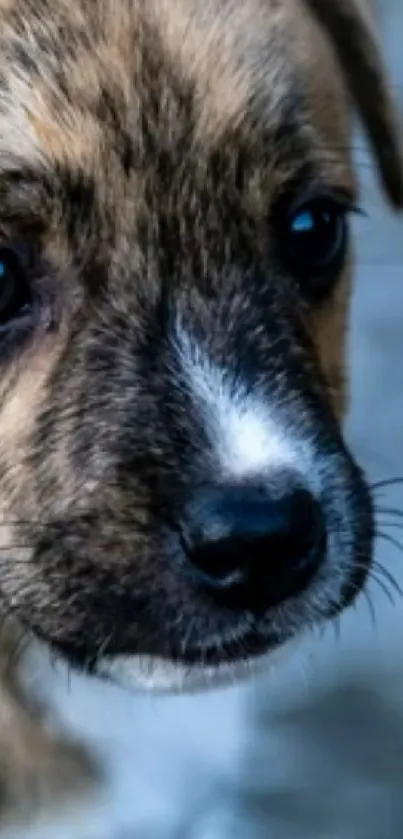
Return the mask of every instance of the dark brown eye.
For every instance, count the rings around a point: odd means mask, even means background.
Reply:
[[[32,302],[30,288],[23,256],[18,250],[7,246],[0,247],[0,327],[4,327],[10,322],[14,321],[28,313]]]
[[[343,266],[347,250],[349,226],[347,208],[340,203],[329,198],[316,198],[302,205],[287,216],[281,226],[280,235],[282,255],[289,268],[296,277],[304,282],[304,287],[308,293],[319,294],[324,293],[329,289],[332,279],[336,279]]]

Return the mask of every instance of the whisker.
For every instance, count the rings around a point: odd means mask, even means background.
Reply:
[[[96,652],[95,661],[97,665],[107,652],[107,650],[114,638],[115,631],[113,628],[110,633],[101,641]]]
[[[393,478],[385,479],[377,481],[371,484],[370,487],[374,492],[380,489],[403,485],[403,477],[395,477]]]
[[[391,605],[395,606],[396,602],[393,597],[390,591],[385,582],[376,575],[375,573],[370,574],[370,579],[379,586],[379,587],[383,592]]]
[[[397,508],[385,507],[379,507],[374,511],[377,513],[385,514],[394,515],[399,518],[403,518],[403,510]]]
[[[24,559],[19,558],[17,559],[11,559],[13,560],[8,559],[7,562],[3,563],[3,568],[7,568],[8,567],[13,568],[17,566],[22,566],[29,567],[33,564],[30,558]],[[0,558],[0,567],[1,565],[1,556]],[[7,564],[10,563],[9,565]]]
[[[374,605],[371,597],[366,587],[363,590],[363,595],[366,602],[367,603],[370,616],[372,625],[374,629],[376,626],[376,614]]]
[[[72,689],[72,670],[69,664],[70,663],[67,663],[66,670],[66,676],[67,694],[70,698],[71,695]]]
[[[393,536],[384,532],[385,531],[378,531],[377,536],[395,547],[395,548],[403,553],[403,544]]]
[[[340,615],[338,615],[332,620],[332,624],[336,641],[339,642],[341,637],[341,626]]]
[[[28,631],[24,631],[21,635],[16,641],[15,645],[13,645],[10,652],[8,664],[8,668],[10,671],[16,669],[23,658],[32,640],[32,637]]]
[[[376,559],[373,564],[374,569],[386,579],[399,596],[403,597],[403,589],[389,570],[382,565]]]
[[[394,530],[403,531],[403,521],[382,520],[377,522],[378,527],[396,529]],[[376,531],[376,534],[379,535],[379,531]]]
[[[23,550],[28,550],[34,546],[27,544],[12,544],[10,545],[6,545],[0,546],[0,553],[3,552],[8,552]],[[18,560],[15,561],[18,562]],[[22,562],[24,562],[23,559]],[[27,562],[27,560],[24,561]]]

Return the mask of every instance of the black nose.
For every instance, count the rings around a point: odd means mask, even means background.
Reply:
[[[189,558],[201,581],[224,604],[232,608],[261,612],[295,595],[305,588],[324,558],[326,549],[326,529],[321,506],[309,491],[294,485],[272,497],[267,489],[253,485],[215,488],[202,492],[195,507],[198,527],[194,534]]]

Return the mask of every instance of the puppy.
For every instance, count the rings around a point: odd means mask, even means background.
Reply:
[[[351,277],[350,217],[359,203],[352,157],[351,120],[354,107],[367,129],[386,194],[395,208],[403,206],[403,171],[397,127],[378,47],[361,0],[20,0],[0,0],[0,361],[0,589],[3,611],[73,665],[134,688],[187,689],[236,676],[300,632],[346,608],[363,586],[372,560],[373,508],[366,480],[343,442],[340,424],[346,404],[345,340]]]

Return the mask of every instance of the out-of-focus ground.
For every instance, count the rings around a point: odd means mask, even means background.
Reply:
[[[403,826],[403,598],[391,605],[379,586],[373,585],[375,627],[365,597],[341,621],[339,638],[330,630],[321,641],[309,638],[285,666],[275,668],[265,679],[248,686],[199,697],[159,700],[149,697],[133,698],[115,689],[59,674],[37,671],[36,683],[52,696],[67,724],[87,737],[104,761],[108,783],[94,806],[86,815],[72,811],[62,824],[3,835],[2,839],[173,839],[373,839],[401,839]],[[363,205],[370,215],[357,226],[359,262],[351,338],[353,406],[348,430],[352,446],[373,480],[403,475],[403,220],[391,217],[381,199],[373,178],[373,163],[361,140],[357,140],[357,158],[364,186]],[[403,0],[378,2],[380,25],[392,76],[403,111]],[[403,551],[380,539],[377,558],[403,586]],[[381,500],[403,510],[403,487],[397,487]],[[403,543],[403,533],[389,527],[387,532]],[[379,517],[384,526],[387,514]]]

